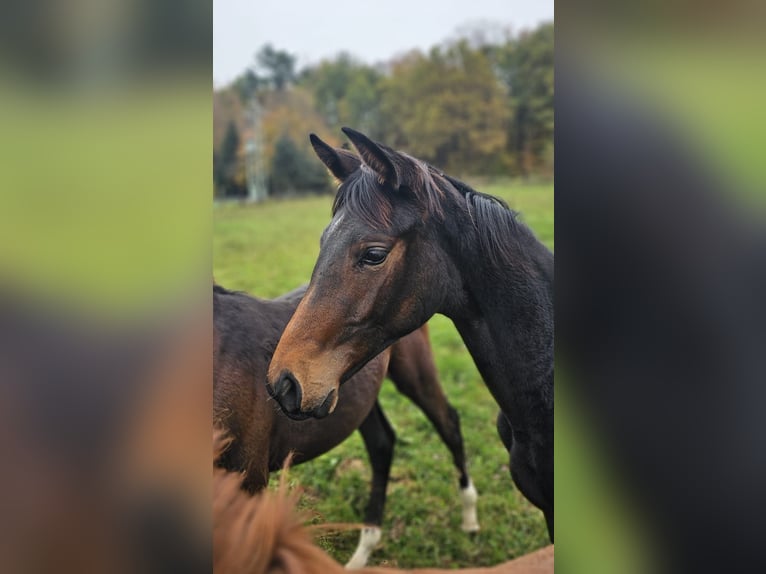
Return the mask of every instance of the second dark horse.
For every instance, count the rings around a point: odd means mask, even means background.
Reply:
[[[342,387],[334,413],[320,420],[312,417],[298,422],[285,416],[266,391],[267,368],[281,335],[305,293],[305,286],[274,300],[259,299],[214,285],[214,423],[233,438],[232,444],[217,461],[217,465],[228,470],[245,472],[243,487],[253,493],[267,486],[269,473],[281,469],[288,454],[293,451],[295,464],[310,460],[330,450],[358,429],[362,435],[373,469],[372,487],[364,521],[367,526],[362,532],[359,544],[348,566],[363,567],[381,536],[380,528],[396,436],[376,397],[386,373],[400,392],[411,400],[426,414],[449,449],[459,473],[460,494],[463,511],[462,530],[475,532],[479,527],[476,516],[476,491],[468,475],[458,414],[447,401],[437,377],[426,326],[401,339],[371,361],[353,377],[353,383]]]

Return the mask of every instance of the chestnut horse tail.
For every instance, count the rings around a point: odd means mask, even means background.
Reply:
[[[297,494],[288,492],[284,474],[277,491],[265,491],[253,497],[241,490],[242,475],[215,468],[214,473],[213,502],[213,573],[220,574],[341,574],[346,571],[313,543],[311,533],[303,524],[304,518],[296,510]],[[228,440],[219,431],[214,436],[214,456],[219,455],[228,446]]]
[[[215,468],[214,473],[213,506],[213,573],[218,574],[345,574],[349,572],[313,543],[312,533],[318,529],[304,527],[305,518],[296,509],[298,493],[288,491],[284,472],[277,490],[265,490],[252,497],[241,489],[242,475]],[[381,567],[356,570],[360,574],[391,574],[408,572],[412,574],[436,574],[448,572],[470,574],[553,574],[553,547],[549,546],[534,553],[494,567],[457,570],[426,569],[402,570]],[[213,434],[214,458],[224,451],[229,442],[220,431]],[[352,525],[324,525],[318,528],[334,528],[353,527]]]

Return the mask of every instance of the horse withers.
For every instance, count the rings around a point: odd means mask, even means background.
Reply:
[[[360,155],[330,146],[312,134],[311,141],[316,153],[341,184],[334,200],[331,220],[322,237],[320,252],[307,293],[290,321],[269,365],[269,384],[285,412],[292,417],[321,416],[335,408],[339,388],[365,364],[399,338],[423,325],[435,312],[451,317],[501,411],[497,428],[510,454],[512,478],[526,498],[543,511],[553,541],[553,255],[501,200],[479,192],[419,160],[375,142],[358,132],[343,128]]]

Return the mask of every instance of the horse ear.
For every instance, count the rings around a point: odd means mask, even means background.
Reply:
[[[348,151],[334,148],[312,133],[310,136],[310,142],[315,152],[319,158],[336,178],[342,182],[361,165],[361,160],[355,155]]]
[[[390,184],[396,189],[401,185],[400,176],[392,157],[390,153],[361,133],[347,127],[343,127],[342,130],[351,141],[361,156],[362,160],[366,164],[386,182]]]

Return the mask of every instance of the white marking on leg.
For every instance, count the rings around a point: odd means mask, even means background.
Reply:
[[[360,535],[360,539],[356,550],[350,560],[344,567],[348,569],[357,569],[362,568],[366,565],[370,555],[379,543],[383,534],[379,527],[367,526],[362,529]]]
[[[462,506],[462,530],[466,532],[474,532],[479,531],[480,527],[478,522],[477,513],[477,504],[478,494],[471,480],[469,479],[467,487],[460,489],[460,495]]]

